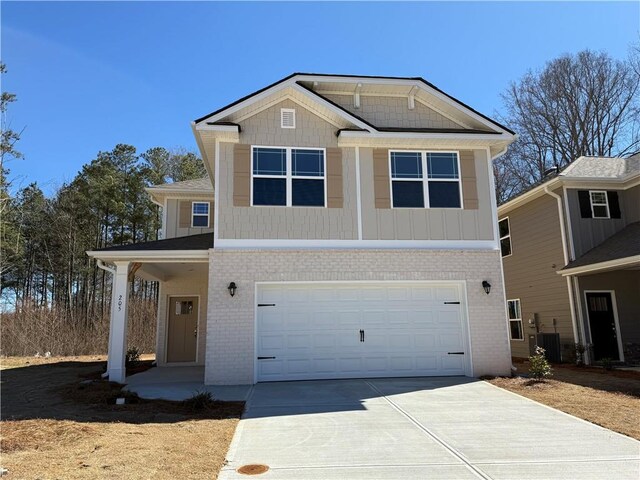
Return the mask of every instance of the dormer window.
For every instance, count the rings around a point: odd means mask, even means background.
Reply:
[[[192,202],[192,227],[197,228],[209,228],[209,202]]]
[[[282,108],[280,111],[281,113],[281,128],[291,129],[295,129],[296,125],[296,113],[295,109]]]
[[[592,218],[610,218],[609,206],[608,204],[607,191],[589,191],[591,206]]]

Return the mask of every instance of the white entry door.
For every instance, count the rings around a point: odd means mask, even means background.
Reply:
[[[259,285],[257,291],[257,352],[256,365],[258,381],[270,381],[341,378],[463,375],[470,372],[460,284],[412,283],[284,283]]]

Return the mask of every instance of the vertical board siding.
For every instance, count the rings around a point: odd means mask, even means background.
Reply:
[[[179,219],[178,224],[179,228],[191,228],[191,223],[192,205],[191,201],[185,200],[179,200]]]
[[[340,148],[326,148],[326,166],[327,196],[327,208],[342,208],[344,199],[343,170],[342,152]]]
[[[251,176],[251,146],[243,144],[235,144],[233,154],[233,205],[239,207],[246,207],[250,206]]]

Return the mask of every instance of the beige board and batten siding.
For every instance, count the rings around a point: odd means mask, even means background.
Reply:
[[[214,208],[214,203],[210,199],[200,198],[192,199],[166,199],[167,210],[166,215],[165,238],[172,238],[213,232]],[[209,228],[191,227],[192,217],[192,202],[206,202],[209,201]]]
[[[353,240],[358,238],[357,225],[355,153],[353,148],[338,149],[336,133],[337,128],[291,100],[285,100],[241,122],[240,144],[220,143],[219,186],[219,239],[294,239]],[[342,199],[332,184],[327,190],[327,207],[250,207],[250,193],[244,183],[251,182],[250,163],[248,173],[245,166],[238,166],[233,162],[236,152],[248,149],[256,145],[261,146],[327,148],[327,162],[326,181],[330,182],[342,174]],[[282,129],[280,123],[280,108],[294,108],[296,112],[296,129]],[[337,167],[334,161],[336,155],[341,157],[342,172]],[[245,206],[237,206],[240,201]]]
[[[631,223],[640,221],[640,185],[625,190],[617,190],[621,214],[621,218],[582,218],[579,203],[578,191],[588,189],[567,189],[570,216],[576,259]],[[608,190],[596,187],[589,190]]]
[[[508,216],[511,236],[512,255],[503,257],[503,264],[507,299],[520,299],[524,341],[511,340],[512,353],[513,357],[529,357],[529,336],[537,331],[529,326],[528,320],[538,316],[540,332],[549,333],[559,332],[562,344],[573,344],[574,340],[569,299],[566,279],[557,273],[564,265],[564,258],[559,217],[556,200],[547,194],[498,217],[501,219]],[[554,317],[556,321],[555,329],[553,323]],[[561,195],[561,190],[554,192]]]
[[[376,126],[381,127],[410,128],[465,128],[460,125],[416,100],[413,109],[409,109],[407,96],[394,97],[360,95],[360,108],[354,108],[354,94],[346,95],[324,94],[325,97]]]
[[[160,283],[160,287],[158,303],[158,326],[156,352],[156,358],[159,366],[166,365],[167,352],[168,314],[169,301],[171,296],[199,296],[198,340],[197,353],[197,364],[202,365],[205,360],[208,294],[208,283],[207,264],[186,264],[185,274]],[[187,271],[193,267],[193,272]]]
[[[364,240],[490,240],[494,238],[493,220],[491,204],[492,194],[490,187],[488,164],[485,150],[461,151],[462,186],[464,195],[463,209],[430,208],[398,209],[390,208],[389,158],[387,149],[360,148],[360,167],[362,200],[362,231]],[[468,166],[473,170],[467,174]]]

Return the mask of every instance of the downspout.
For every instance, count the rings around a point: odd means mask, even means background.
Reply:
[[[555,193],[551,191],[547,185],[544,189],[545,193],[556,199],[560,224],[562,245],[563,249],[564,264],[567,265],[569,262],[569,257],[567,247],[567,241],[565,227],[564,216],[561,197]],[[571,276],[567,276],[567,288],[569,299],[572,324],[574,335],[574,343],[580,343],[580,339],[576,320],[574,294]]]
[[[109,333],[108,348],[107,363],[107,367],[106,372],[101,375],[102,378],[107,378],[109,374],[110,350],[112,341],[111,334],[111,310],[113,307],[113,292],[112,294],[112,303],[110,311]],[[115,276],[116,270],[108,266],[103,260],[97,259],[97,265],[99,268],[108,272]]]

